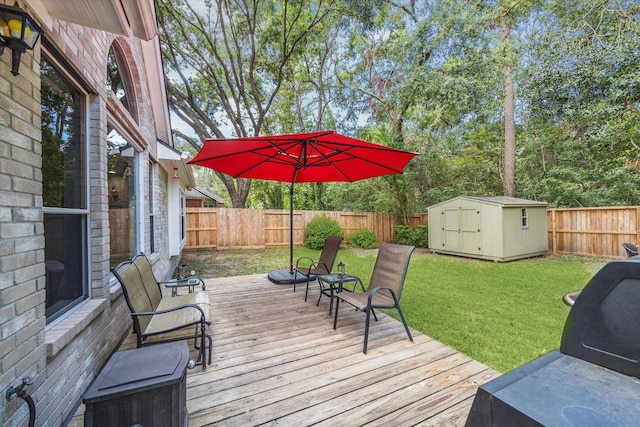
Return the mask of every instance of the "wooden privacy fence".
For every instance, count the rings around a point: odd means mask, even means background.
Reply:
[[[582,208],[548,209],[548,228],[549,250],[553,253],[568,253],[572,254],[618,258],[627,256],[620,243],[626,242],[637,244],[640,240],[640,231],[638,227],[638,219],[640,215],[640,207],[636,206],[626,207]]]
[[[547,209],[549,253],[555,253],[617,258],[626,256],[620,243],[627,242],[635,244],[640,243],[640,232],[637,221],[640,217],[640,205],[620,207]],[[289,210],[238,209],[228,208],[187,208],[187,250],[208,249],[257,248],[289,246]],[[325,215],[338,221],[345,233],[346,239],[355,230],[365,228],[373,230],[379,242],[392,242],[394,238],[394,228],[398,223],[393,215],[377,213],[335,212],[294,210],[294,245],[302,245],[304,229],[309,221],[316,216]],[[427,225],[427,214],[414,214],[410,218],[410,225]]]
[[[187,239],[186,250],[205,249],[220,249],[259,248],[285,246],[289,245],[290,214],[288,210],[240,209],[230,208],[187,208],[186,218],[187,224]],[[379,242],[394,242],[394,228],[398,223],[393,215],[381,213],[368,213],[298,210],[294,210],[293,217],[294,245],[302,245],[306,225],[314,217],[323,215],[335,219],[341,226],[347,239],[354,230],[366,228],[374,232]],[[416,214],[409,217],[410,225],[427,224],[427,214]]]

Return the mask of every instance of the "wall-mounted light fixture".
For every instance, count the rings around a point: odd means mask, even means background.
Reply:
[[[173,179],[179,179],[178,170],[177,166],[176,168],[175,166],[173,169]]]
[[[19,8],[16,2],[16,6],[10,6],[0,5],[0,55],[4,54],[5,46],[12,50],[12,68],[11,72],[15,76],[19,75],[19,70],[21,54],[27,49],[32,50],[41,34],[41,31],[30,16]]]

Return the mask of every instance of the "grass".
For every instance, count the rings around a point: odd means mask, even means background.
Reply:
[[[401,304],[410,326],[501,372],[505,372],[559,347],[563,327],[569,310],[562,302],[562,295],[585,286],[589,279],[608,261],[601,259],[567,256],[553,256],[500,263],[437,255],[417,250],[411,260]],[[265,272],[288,267],[289,261],[288,248],[272,248],[261,250],[241,250],[185,252],[182,261],[204,278],[232,276]],[[345,262],[347,272],[361,277],[367,287],[377,250],[346,249],[343,245],[335,262]],[[319,252],[295,247],[294,260],[305,255],[317,260]]]

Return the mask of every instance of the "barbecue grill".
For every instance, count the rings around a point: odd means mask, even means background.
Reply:
[[[580,293],[570,311],[564,327],[560,349],[532,361],[483,385],[478,389],[465,426],[622,426],[639,425],[640,414],[640,256],[609,262],[594,276]]]

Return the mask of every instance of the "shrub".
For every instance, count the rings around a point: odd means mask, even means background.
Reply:
[[[318,216],[309,221],[305,229],[304,244],[308,249],[320,249],[322,248],[327,237],[334,236],[344,237],[344,233],[337,221],[326,216],[325,214],[321,216]]]
[[[399,244],[411,245],[413,246],[427,248],[428,246],[428,226],[424,225],[419,225],[415,226],[398,226],[394,227],[395,238],[395,242]]]
[[[349,242],[353,247],[365,249],[373,249],[378,246],[378,242],[374,232],[369,229],[360,229],[356,230],[349,235]]]

